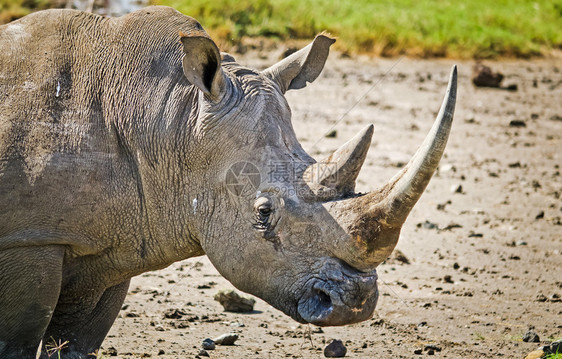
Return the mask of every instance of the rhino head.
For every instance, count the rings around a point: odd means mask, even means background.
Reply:
[[[369,319],[372,315],[378,298],[376,267],[388,257],[396,245],[402,225],[413,206],[420,197],[437,167],[445,148],[452,121],[456,95],[456,67],[452,71],[444,102],[430,133],[409,163],[382,187],[370,193],[354,193],[355,182],[371,142],[373,126],[368,126],[324,161],[317,162],[302,149],[291,126],[291,112],[284,95],[285,91],[303,88],[320,74],[334,40],[321,33],[311,44],[264,71],[258,72],[237,64],[231,56],[220,53],[214,42],[205,36],[186,36],[181,37],[184,48],[183,70],[186,77],[197,88],[198,104],[192,142],[205,149],[194,155],[203,179],[189,201],[192,220],[190,231],[195,234],[202,248],[219,272],[239,289],[256,295],[300,322],[324,326],[345,325]]]

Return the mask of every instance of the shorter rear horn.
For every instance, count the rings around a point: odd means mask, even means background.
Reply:
[[[365,160],[371,141],[374,129],[374,125],[369,125],[350,140],[344,144],[325,160],[315,163],[308,167],[303,176],[303,177],[311,186],[318,184],[335,190],[337,194],[342,195],[354,193],[356,179]]]

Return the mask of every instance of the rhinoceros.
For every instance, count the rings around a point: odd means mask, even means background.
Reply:
[[[261,298],[299,322],[325,326],[345,325],[370,319],[378,298],[376,267],[389,256],[397,242],[402,224],[428,183],[444,151],[452,122],[456,93],[456,71],[453,67],[444,102],[429,134],[410,162],[381,188],[369,193],[355,193],[355,182],[370,144],[374,126],[368,126],[324,161],[317,162],[302,149],[292,128],[290,108],[284,96],[286,91],[300,89],[319,77],[334,39],[323,32],[311,44],[261,72],[239,65],[231,55],[222,53],[196,20],[167,7],[148,7],[116,19],[70,10],[50,10],[34,13],[0,28],[0,358],[34,358],[42,340],[68,341],[63,358],[84,358],[98,349],[119,312],[132,277],[190,257],[206,254],[218,271],[236,287]]]

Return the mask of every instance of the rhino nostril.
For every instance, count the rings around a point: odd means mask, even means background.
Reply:
[[[319,289],[314,289],[313,292],[315,296],[315,300],[317,301],[317,305],[322,308],[331,308],[332,304],[332,301],[329,295],[323,291]]]
[[[328,293],[324,289],[318,288],[311,288],[310,293],[299,302],[298,309],[299,314],[305,322],[320,325],[329,317],[333,311],[333,304],[332,299]]]

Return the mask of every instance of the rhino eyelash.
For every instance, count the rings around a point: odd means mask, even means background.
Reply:
[[[252,221],[252,225],[254,229],[261,231],[267,231],[269,228],[271,223],[270,222],[270,217],[268,216],[263,216],[258,213],[257,212],[254,216],[254,220]]]
[[[265,239],[271,242],[276,243],[279,241],[274,229],[278,222],[278,220],[273,223],[271,216],[263,217],[262,218],[259,214],[255,216],[255,221],[256,222],[252,223],[253,228],[261,232],[264,239]]]
[[[252,226],[255,229],[263,232],[267,231],[269,226],[266,225],[260,222],[256,222],[258,223],[253,223]]]

